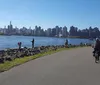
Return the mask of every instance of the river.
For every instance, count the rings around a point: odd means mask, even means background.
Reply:
[[[42,46],[51,45],[64,45],[66,39],[68,39],[69,43],[72,44],[80,44],[81,42],[86,43],[90,43],[91,41],[87,39],[72,38],[61,38],[47,37],[42,37],[28,36],[0,36],[0,50],[10,48],[17,48],[18,46],[17,42],[18,44],[18,42],[22,42],[22,47],[26,47],[24,46],[29,47],[31,47],[31,42],[34,37],[35,42],[35,46],[41,46],[44,45]]]

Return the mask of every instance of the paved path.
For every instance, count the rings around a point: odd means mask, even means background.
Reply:
[[[90,47],[87,47],[83,48],[79,48],[71,50],[64,51],[47,56],[43,57],[37,59],[26,63],[22,65],[16,67],[6,72],[2,73],[0,73],[0,85],[100,85],[100,64],[96,64],[92,55],[92,48]]]

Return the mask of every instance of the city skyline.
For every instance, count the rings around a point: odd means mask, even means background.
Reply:
[[[63,25],[65,26],[56,25],[53,27],[54,26],[50,27],[44,29],[42,26],[38,25],[34,25],[34,27],[30,26],[29,27],[23,26],[19,27],[15,25],[14,26],[12,21],[8,21],[10,22],[8,24],[3,26],[4,27],[0,26],[0,28],[5,29],[3,28],[8,28],[9,25],[12,25],[14,29],[15,28],[16,28],[20,29],[24,27],[28,29],[32,28],[30,29],[34,30],[36,26],[41,27],[41,29],[47,30],[47,29],[51,28],[55,28],[56,26],[63,27],[67,27],[67,30],[70,31],[70,27],[72,26],[76,27],[81,30],[86,29],[88,29],[90,27],[95,28],[96,27],[99,28],[100,31],[100,28],[97,26],[92,27],[94,26],[91,26],[81,29],[77,26],[72,25],[68,27],[69,26]]]
[[[79,29],[79,28],[74,26],[70,26],[70,30],[68,32],[68,28],[66,26],[62,27],[56,26],[53,28],[44,29],[40,26],[35,26],[34,30],[33,28],[32,30],[30,26],[30,28],[23,27],[21,28],[13,27],[13,23],[12,25],[11,20],[9,24],[7,27],[1,28],[0,29],[0,35],[16,35],[31,36],[43,36],[47,37],[45,36],[50,37],[76,37],[80,38],[78,37],[83,38],[93,38],[100,37],[100,29],[97,27],[93,27],[95,28],[91,27],[83,29]]]
[[[58,25],[59,27],[67,26],[69,31],[70,26],[75,26],[79,28],[79,29],[83,29],[91,26],[94,27],[99,27],[100,29],[100,23],[99,17],[100,19],[99,13],[100,15],[99,9],[100,11],[100,5],[99,7],[100,1],[98,0],[58,0],[49,0],[51,1],[43,0],[1,0],[0,5],[0,9],[1,13],[0,14],[0,27],[3,27],[9,24],[9,21],[12,21],[14,26],[17,26],[19,28],[24,27],[22,26],[29,27],[31,26],[32,28],[36,26],[41,26],[43,29],[52,28]]]

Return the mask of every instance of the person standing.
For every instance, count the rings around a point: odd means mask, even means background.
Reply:
[[[18,42],[19,49],[20,51],[22,43],[20,42]]]
[[[34,48],[34,37],[32,41],[31,40],[32,44],[32,48]]]
[[[65,47],[68,47],[68,40],[66,38]]]

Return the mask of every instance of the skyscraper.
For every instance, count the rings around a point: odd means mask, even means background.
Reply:
[[[52,33],[52,32],[51,28],[48,28],[47,31],[47,36],[49,36],[50,37]]]
[[[59,26],[57,26],[55,27],[56,31],[56,35],[58,38],[59,34]]]
[[[67,37],[68,33],[67,31],[67,27],[65,25],[63,28],[62,35],[63,33],[63,37]]]
[[[10,20],[10,25],[8,25],[8,34],[12,34],[13,30],[13,24],[12,26],[11,22]]]

